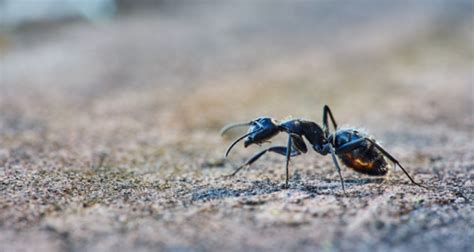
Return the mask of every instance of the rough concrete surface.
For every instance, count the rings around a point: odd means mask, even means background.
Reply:
[[[473,193],[474,164],[473,119],[473,10],[471,1],[430,1],[376,4],[372,2],[300,2],[292,5],[242,2],[223,4],[188,4],[128,14],[103,23],[71,22],[50,27],[23,28],[3,33],[1,42],[0,147],[0,251],[361,251],[473,251],[474,232]],[[284,189],[284,157],[269,154],[231,179],[222,178],[257,151],[258,147],[244,148],[239,144],[227,161],[222,158],[228,144],[244,130],[235,130],[229,137],[221,138],[217,132],[225,123],[248,120],[264,114],[277,118],[306,118],[320,123],[324,104],[330,104],[339,124],[365,129],[383,144],[428,190],[413,186],[399,169],[392,170],[386,178],[365,176],[343,167],[347,196],[342,193],[337,174],[329,156],[321,156],[312,151],[291,161],[290,189]],[[286,139],[282,136],[274,141],[284,143]]]

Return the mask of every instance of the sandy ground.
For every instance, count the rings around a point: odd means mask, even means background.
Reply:
[[[182,6],[159,11],[127,15],[109,22],[97,24],[74,22],[49,28],[39,27],[4,33],[0,44],[2,77],[0,103],[0,251],[313,251],[318,250],[368,251],[472,251],[474,238],[473,187],[474,170],[473,115],[473,30],[472,3],[459,1],[447,7],[435,1],[417,5],[385,4],[337,4],[300,2],[295,5],[241,4]],[[232,179],[221,178],[259,149],[238,146],[227,161],[222,158],[228,143],[244,131],[235,130],[229,138],[221,138],[217,132],[225,123],[248,120],[264,114],[277,118],[306,118],[320,123],[323,104],[330,104],[339,124],[365,128],[403,163],[416,180],[432,188],[427,190],[411,185],[400,170],[393,170],[386,179],[360,175],[347,168],[342,169],[348,195],[343,194],[331,159],[312,152],[291,161],[290,189],[284,189],[284,158],[270,154]],[[273,142],[286,142],[283,136]]]

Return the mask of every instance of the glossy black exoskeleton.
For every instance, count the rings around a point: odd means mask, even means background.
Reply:
[[[261,117],[246,123],[231,124],[225,127],[221,130],[221,134],[225,134],[229,130],[236,127],[249,126],[248,133],[242,136],[233,142],[226,151],[225,156],[227,157],[232,148],[243,139],[245,148],[252,144],[261,144],[266,142],[273,137],[282,132],[289,134],[287,146],[273,146],[263,150],[252,157],[228,176],[233,176],[244,167],[249,166],[266,153],[271,152],[286,156],[286,187],[288,187],[289,170],[288,169],[290,158],[306,153],[308,150],[305,139],[309,142],[314,150],[321,155],[331,154],[334,163],[340,178],[341,184],[344,191],[344,183],[337,157],[347,166],[358,172],[374,176],[382,176],[388,173],[388,161],[393,162],[394,166],[398,165],[414,185],[423,186],[415,182],[400,163],[374,140],[367,135],[354,129],[338,129],[337,124],[329,107],[326,105],[323,110],[323,128],[314,122],[300,119],[295,119],[279,122],[269,117]],[[328,120],[330,119],[334,128],[334,132],[330,134]]]

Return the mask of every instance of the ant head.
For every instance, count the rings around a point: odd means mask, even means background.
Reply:
[[[246,147],[252,144],[260,144],[267,141],[274,136],[278,134],[281,129],[280,124],[275,120],[269,117],[260,117],[250,122],[240,123],[236,123],[225,126],[221,131],[221,135],[225,134],[229,130],[238,127],[248,127],[249,125],[248,133],[240,137],[233,142],[228,148],[225,155],[227,157],[230,152],[235,145],[245,138],[244,145]]]
[[[250,122],[250,126],[248,130],[248,136],[245,138],[244,145],[246,147],[252,144],[259,144],[264,142],[268,140],[278,134],[280,130],[279,123],[275,120],[269,117],[260,117]]]

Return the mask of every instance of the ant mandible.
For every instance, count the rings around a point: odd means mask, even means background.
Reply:
[[[224,127],[221,131],[221,135],[225,134],[228,130],[238,127],[249,126],[248,132],[234,141],[228,148],[224,156],[227,157],[233,147],[239,142],[244,139],[244,144],[245,148],[252,144],[260,145],[275,136],[280,132],[284,132],[288,134],[288,141],[286,146],[272,146],[261,151],[252,157],[228,176],[233,176],[239,172],[244,167],[249,166],[269,151],[282,155],[286,157],[286,188],[288,188],[289,169],[288,168],[290,159],[302,154],[307,153],[308,149],[304,139],[308,141],[316,152],[322,155],[331,154],[334,163],[340,178],[342,188],[345,194],[344,181],[341,172],[337,157],[347,166],[358,172],[373,176],[382,176],[387,174],[389,168],[386,158],[392,162],[394,166],[398,165],[413,184],[426,188],[413,180],[413,179],[399,162],[373,139],[366,134],[354,129],[338,129],[337,124],[329,107],[325,105],[323,111],[323,128],[314,122],[306,120],[296,119],[286,120],[281,123],[269,117],[260,117],[247,123],[240,123],[230,124]],[[334,128],[334,132],[330,134],[328,122],[329,117]]]

